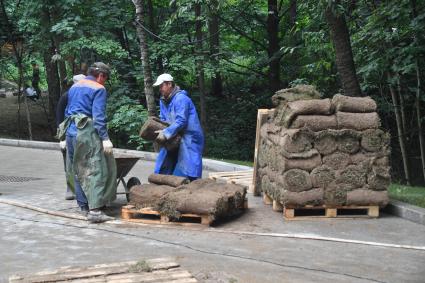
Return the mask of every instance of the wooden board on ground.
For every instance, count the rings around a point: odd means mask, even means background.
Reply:
[[[275,109],[258,109],[257,117],[256,136],[255,144],[254,157],[254,169],[252,183],[252,191],[255,196],[260,196],[261,194],[260,187],[256,184],[260,184],[260,180],[257,180],[258,176],[257,172],[258,170],[258,161],[259,151],[261,139],[260,131],[261,127],[267,120],[270,117],[274,114]]]
[[[148,260],[124,262],[108,264],[102,264],[85,267],[65,267],[52,271],[44,271],[29,275],[16,275],[9,278],[9,283],[20,283],[24,282],[28,283],[47,282],[66,282],[70,283],[75,282],[98,283],[109,282],[126,282],[130,283],[137,282],[181,282],[187,283],[198,282],[188,271],[180,268],[178,263],[170,258],[158,258]]]
[[[209,178],[212,179],[223,182],[237,184],[248,187],[248,192],[253,193],[252,188],[253,170],[246,170],[242,171],[238,171],[218,172],[210,172],[209,174]]]
[[[329,218],[341,218],[345,219],[360,218],[375,218],[379,217],[379,206],[338,206],[334,207],[316,206],[306,206],[299,208],[283,207],[283,215],[285,220],[307,220]]]

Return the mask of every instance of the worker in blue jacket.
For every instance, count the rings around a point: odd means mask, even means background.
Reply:
[[[112,153],[113,145],[108,136],[106,114],[107,92],[104,86],[110,74],[110,70],[109,66],[101,62],[96,62],[89,68],[87,77],[72,86],[68,93],[68,103],[65,111],[66,145],[68,152],[68,157],[72,165],[74,172],[75,191],[77,202],[82,212],[87,214],[88,222],[103,222],[112,219],[103,213],[102,208],[116,198],[113,189],[116,189],[116,185],[108,181],[108,177],[112,174],[105,171],[116,169],[103,166],[111,158],[114,162]]]
[[[157,79],[153,86],[159,86],[159,90],[161,94],[160,107],[160,119],[170,124],[167,128],[158,132],[156,141],[161,144],[179,134],[183,137],[177,150],[168,150],[164,147],[161,148],[156,161],[155,168],[155,173],[186,177],[191,180],[194,180],[202,177],[202,156],[204,145],[204,137],[201,125],[194,105],[188,94],[185,90],[181,90],[174,82],[173,77],[169,74],[162,74]]]

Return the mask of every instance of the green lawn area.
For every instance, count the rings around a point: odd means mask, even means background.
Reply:
[[[408,186],[397,184],[391,184],[388,190],[390,198],[393,199],[401,201],[414,205],[419,206],[425,208],[425,187],[416,187]]]

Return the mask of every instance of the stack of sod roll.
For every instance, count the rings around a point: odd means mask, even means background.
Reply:
[[[378,205],[382,207],[388,203],[387,189],[390,183],[389,147],[390,137],[386,131],[380,128],[380,119],[376,111],[377,106],[374,100],[369,97],[349,97],[338,94],[331,99],[320,99],[320,95],[313,87],[305,85],[277,92],[272,99],[277,106],[274,115],[261,128],[260,146],[258,150],[258,171],[262,191],[277,201],[288,207],[300,207],[308,205],[321,206]]]

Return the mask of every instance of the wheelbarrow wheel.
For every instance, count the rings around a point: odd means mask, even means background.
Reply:
[[[131,188],[136,185],[141,185],[141,184],[140,180],[136,177],[131,177],[128,181],[126,187],[126,197],[128,202],[130,201],[130,197],[129,193]]]

